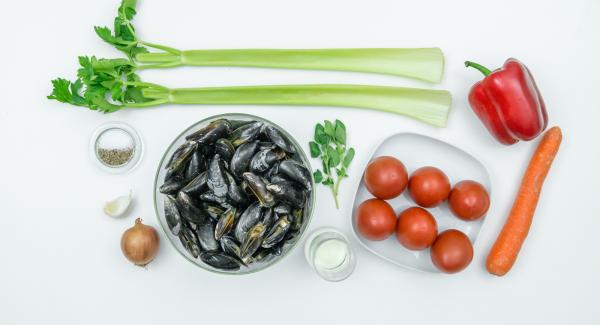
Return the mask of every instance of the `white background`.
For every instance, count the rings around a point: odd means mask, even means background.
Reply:
[[[599,214],[597,210],[600,155],[598,142],[600,67],[600,1],[497,1],[484,4],[479,1],[398,1],[302,0],[141,1],[135,25],[143,39],[184,49],[201,48],[442,47],[448,64],[443,84],[434,86],[452,91],[454,101],[447,128],[437,129],[401,116],[360,110],[307,107],[215,107],[171,106],[105,115],[45,100],[52,77],[74,77],[78,55],[119,56],[93,34],[92,26],[111,24],[119,1],[62,0],[46,1],[3,1],[0,16],[0,85],[2,102],[0,106],[0,324],[122,324],[128,322],[166,324],[245,324],[322,322],[388,324],[460,323],[465,324],[590,324],[598,322],[600,294]],[[475,246],[475,258],[468,269],[457,275],[422,274],[398,268],[368,253],[353,240],[359,263],[353,275],[342,283],[327,283],[311,271],[298,248],[277,266],[254,275],[238,277],[214,275],[197,268],[178,255],[164,237],[159,254],[147,270],[133,266],[120,254],[120,235],[138,216],[158,228],[152,201],[153,177],[162,153],[179,132],[199,119],[225,112],[245,112],[265,117],[288,129],[302,144],[310,140],[315,122],[340,117],[348,126],[350,142],[359,152],[340,194],[342,208],[336,211],[328,190],[318,188],[318,202],[310,229],[325,225],[338,227],[349,234],[352,197],[370,153],[385,137],[398,132],[416,132],[442,139],[475,155],[489,168],[493,185],[492,206]],[[509,210],[521,176],[535,143],[521,143],[507,148],[492,140],[466,103],[467,90],[482,76],[476,71],[464,69],[462,62],[468,58],[496,68],[510,55],[519,58],[530,67],[546,100],[551,124],[563,127],[564,143],[547,180],[530,234],[513,270],[502,279],[489,275],[483,267],[486,255]],[[167,71],[147,71],[142,78],[174,87],[185,86],[333,82],[420,86],[428,85],[398,78],[360,74],[224,68],[184,68]],[[88,138],[98,125],[113,120],[128,122],[140,131],[147,149],[140,166],[131,173],[118,176],[101,173],[88,158]],[[132,215],[119,221],[102,215],[102,202],[131,190],[135,191],[136,203]]]

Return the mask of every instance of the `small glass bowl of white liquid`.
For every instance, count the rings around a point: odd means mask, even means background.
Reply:
[[[307,238],[304,249],[306,259],[311,267],[316,271],[319,276],[328,281],[340,281],[345,279],[351,275],[355,267],[356,263],[355,257],[350,245],[347,237],[339,231],[333,228],[321,228],[316,230]]]

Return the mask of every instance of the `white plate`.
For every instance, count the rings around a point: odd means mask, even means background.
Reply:
[[[457,147],[436,139],[422,135],[410,133],[400,133],[387,138],[375,151],[371,159],[381,156],[392,156],[403,162],[407,169],[409,175],[417,169],[426,166],[434,166],[444,171],[450,180],[452,185],[462,180],[473,180],[482,184],[491,195],[491,182],[486,168],[475,158]],[[373,197],[366,188],[362,180],[356,192],[354,201],[352,222],[353,226],[353,231],[361,244],[374,254],[397,265],[411,269],[432,272],[439,272],[431,262],[429,249],[418,251],[412,251],[401,246],[394,235],[383,241],[370,241],[364,238],[357,232],[355,211],[362,202]],[[439,206],[428,209],[434,216],[437,222],[439,232],[449,229],[458,229],[467,235],[474,244],[485,217],[478,220],[469,222],[460,220],[451,213],[446,202]],[[397,214],[409,207],[416,206],[406,191],[398,197],[388,201],[392,206]]]

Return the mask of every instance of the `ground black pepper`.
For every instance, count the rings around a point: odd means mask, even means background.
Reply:
[[[101,161],[105,164],[112,167],[116,167],[121,166],[127,163],[132,159],[134,151],[131,147],[128,148],[110,149],[98,148],[98,156]]]

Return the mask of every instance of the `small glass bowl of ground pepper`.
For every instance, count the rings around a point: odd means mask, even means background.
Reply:
[[[93,134],[90,143],[90,153],[97,166],[106,172],[118,174],[132,170],[140,161],[143,151],[143,147],[141,139],[135,129],[126,123],[120,122],[109,122],[98,127]]]

